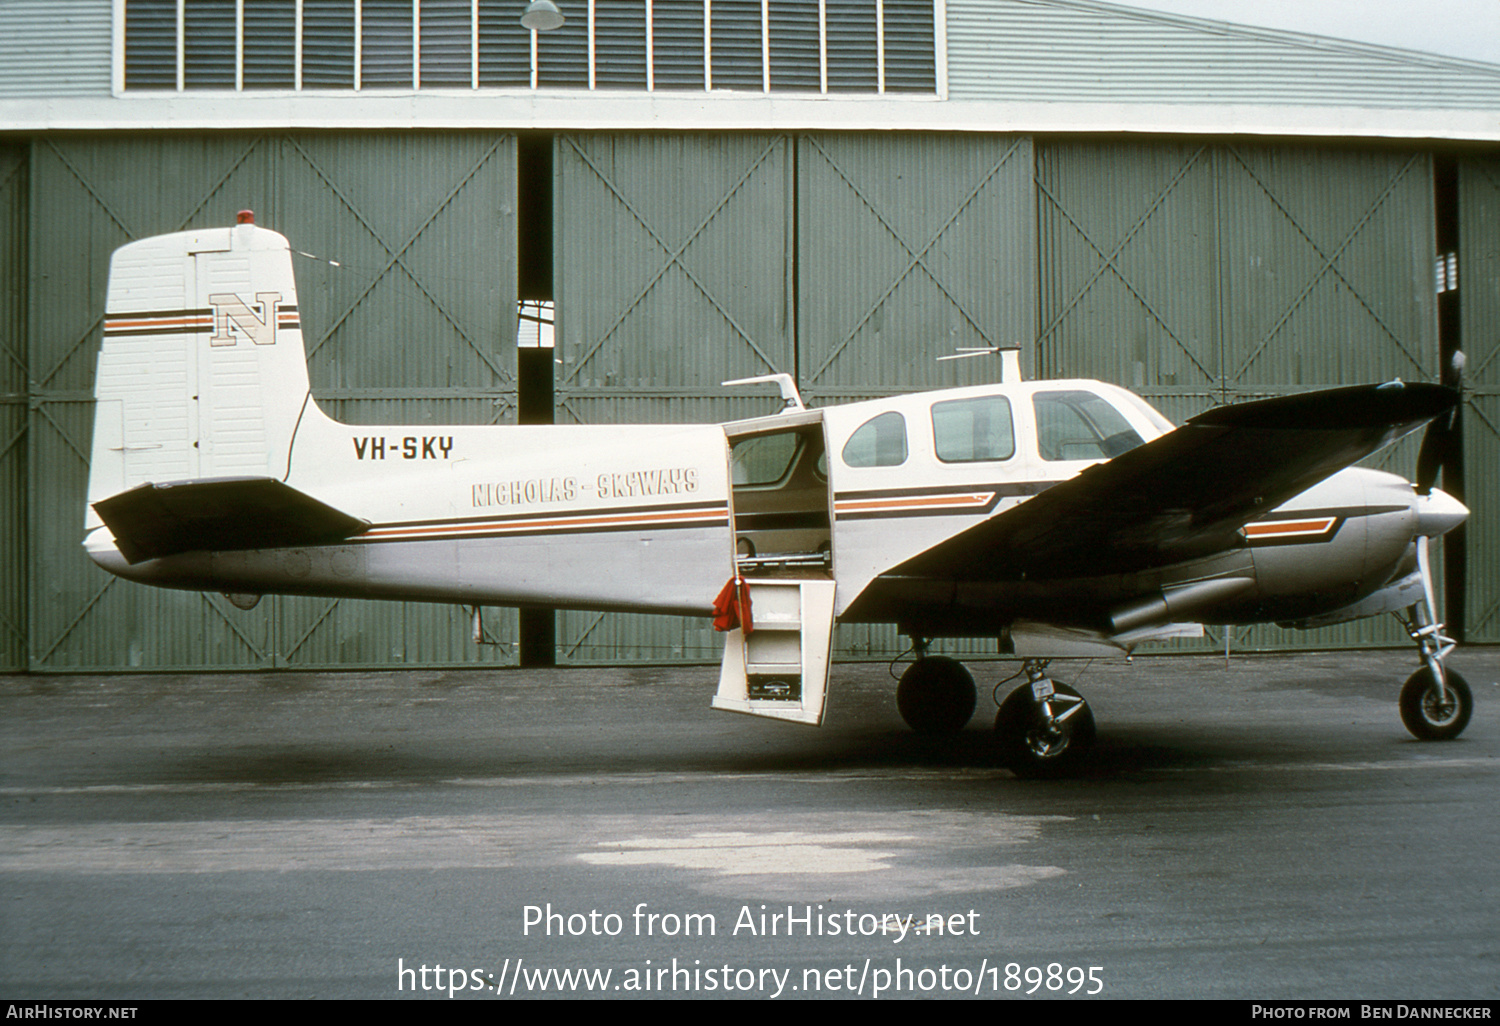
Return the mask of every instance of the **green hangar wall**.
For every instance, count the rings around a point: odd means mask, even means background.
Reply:
[[[269,597],[247,612],[220,597],[138,588],[95,569],[80,548],[92,388],[110,251],[151,233],[229,223],[243,206],[293,243],[314,393],[331,415],[353,422],[504,423],[517,419],[516,310],[521,223],[550,227],[552,293],[557,309],[553,414],[558,423],[711,421],[771,412],[768,395],[720,386],[725,379],[788,370],[816,404],[990,380],[997,370],[987,359],[936,362],[959,346],[1021,343],[1035,375],[1097,377],[1130,386],[1178,420],[1221,402],[1390,377],[1437,380],[1439,363],[1437,155],[1423,148],[1159,140],[1131,142],[973,133],[562,133],[540,138],[552,201],[524,212],[515,133],[386,131],[375,133],[45,135],[0,146],[0,571],[0,667],[38,671],[493,664],[517,660],[516,613],[486,609],[477,646],[470,611],[442,606]],[[1500,641],[1500,484],[1500,159],[1456,157],[1461,336],[1469,357],[1464,428],[1469,525],[1462,617],[1468,640]],[[721,645],[707,623],[671,617],[558,613],[559,662],[716,661]],[[1316,632],[1240,631],[1236,648],[1313,647],[1405,640],[1394,624],[1371,621]],[[903,646],[888,629],[844,628],[837,643],[845,656],[893,654]],[[1407,442],[1380,460],[1409,474],[1416,446]]]
[[[1466,159],[1459,162],[1459,301],[1463,344],[1468,359],[1465,373],[1466,399],[1462,412],[1463,421],[1466,497],[1473,513],[1462,531],[1467,558],[1465,627],[1469,641],[1500,641],[1500,159]]]
[[[29,146],[29,215],[11,230],[24,232],[24,331],[9,348],[24,359],[24,531],[7,538],[7,550],[23,561],[30,594],[2,615],[23,627],[11,664],[36,670],[434,664],[506,660],[505,648],[472,645],[467,616],[453,607],[269,598],[246,612],[220,596],[138,589],[99,573],[80,552],[79,529],[92,427],[91,397],[110,253],[127,240],[186,228],[230,224],[241,207],[255,209],[262,224],[282,229],[304,255],[297,264],[300,306],[307,320],[310,372],[319,382],[318,397],[331,415],[355,422],[483,423],[505,419],[514,406],[515,238],[515,138],[510,134],[46,138]]]

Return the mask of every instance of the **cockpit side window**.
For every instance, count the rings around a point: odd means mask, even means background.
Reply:
[[[1033,399],[1036,416],[1039,452],[1042,459],[1052,461],[1111,459],[1142,444],[1143,440],[1114,406],[1097,394],[1080,390],[1036,392]]]
[[[1009,400],[1002,396],[983,396],[975,398],[952,400],[933,403],[932,416],[936,456],[943,462],[969,462],[1005,460],[1011,458],[1015,451],[1013,420]]]
[[[842,460],[849,467],[870,467],[893,466],[904,464],[908,455],[906,424],[903,416],[899,412],[889,411],[868,420],[851,435],[842,450]]]

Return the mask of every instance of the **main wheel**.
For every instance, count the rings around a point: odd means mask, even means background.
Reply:
[[[962,730],[972,717],[976,703],[976,688],[972,677],[962,663],[947,657],[932,656],[919,659],[908,668],[899,681],[896,695],[897,707],[904,721],[916,732],[926,734],[952,734]]]
[[[1437,691],[1431,670],[1426,666],[1411,676],[1403,687],[1399,700],[1399,708],[1402,721],[1411,734],[1420,740],[1445,740],[1456,738],[1466,727],[1472,713],[1473,702],[1471,691],[1465,679],[1454,670],[1445,668],[1446,687],[1441,695]]]
[[[1058,722],[1050,722],[1035,698],[1030,684],[1020,686],[1011,692],[1001,704],[997,713],[995,725],[1004,761],[1018,776],[1036,778],[1058,777],[1074,773],[1097,736],[1092,710],[1077,691],[1067,685],[1053,682],[1056,698],[1051,699],[1056,716],[1067,715]]]

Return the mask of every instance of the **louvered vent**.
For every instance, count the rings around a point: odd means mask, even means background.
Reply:
[[[347,0],[303,0],[303,62],[300,85],[304,88],[354,88],[354,8]]]
[[[362,0],[361,51],[361,87],[366,88],[410,88],[413,83],[413,7],[410,0]]]
[[[652,0],[654,67],[653,85],[656,90],[703,90],[705,86],[704,41],[705,7],[703,0]]]
[[[646,57],[646,5],[642,3],[597,4],[594,17],[595,36],[594,47],[595,71],[595,87],[601,89],[645,90],[647,86]]]
[[[540,88],[571,89],[586,89],[589,83],[588,48],[588,22],[585,16],[573,16],[560,29],[536,34],[537,59],[534,68],[536,85]],[[513,4],[506,11],[513,19],[516,15]],[[526,33],[527,46],[530,47],[531,33]]]
[[[420,7],[420,86],[425,87],[463,87],[473,85],[473,47],[472,12],[469,0],[422,0]]]
[[[500,5],[482,2],[479,6],[479,88],[511,89],[528,87],[531,83],[531,33],[520,25],[512,5]]]
[[[243,89],[293,89],[296,85],[295,7],[280,5],[246,4],[244,10],[244,38]]]
[[[176,0],[134,0],[127,6],[125,21],[125,48],[126,58],[125,79],[126,89],[176,89],[177,83],[176,33]]]
[[[794,91],[819,92],[821,83],[821,67],[819,37],[819,12],[816,4],[781,1],[768,4],[769,28],[770,83],[772,91]]]
[[[828,40],[828,92],[875,92],[879,83],[879,37],[876,6],[863,0],[826,0],[826,28]]]
[[[935,90],[935,47],[932,4],[927,0],[884,0],[885,33],[884,88],[885,92],[930,93]]]
[[[236,84],[236,12],[233,0],[217,0],[217,2],[186,4],[184,12],[184,85],[190,89],[234,89]]]
[[[764,84],[761,3],[757,0],[719,0],[710,6],[711,34],[712,87],[716,89],[762,90]]]
[[[715,90],[815,93],[935,93],[934,0],[558,0],[567,21],[557,30],[536,34],[519,26],[520,0],[229,0],[125,0],[125,89],[272,90],[470,88],[490,89]]]

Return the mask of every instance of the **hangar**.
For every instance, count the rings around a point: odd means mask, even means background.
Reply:
[[[293,241],[314,393],[330,414],[352,423],[665,422],[719,420],[771,412],[769,397],[721,387],[722,380],[785,370],[815,404],[991,380],[999,369],[980,359],[938,363],[957,347],[1020,344],[1029,375],[1094,377],[1127,385],[1178,421],[1218,403],[1391,377],[1436,381],[1456,349],[1467,353],[1461,446],[1446,462],[1443,481],[1474,513],[1444,544],[1449,625],[1467,641],[1500,641],[1500,66],[1177,16],[1090,0],[558,0],[560,27],[528,29],[517,0],[12,0],[0,12],[0,669],[38,671],[716,661],[721,644],[706,622],[660,617],[271,597],[247,612],[222,597],[136,589],[96,569],[78,546],[107,262],[114,247],[149,234],[230,223],[243,207]],[[1258,627],[1229,638],[1237,649],[1405,643],[1394,623],[1367,621],[1308,633]],[[901,647],[891,631],[846,626],[836,644],[845,657],[894,655]],[[1384,455],[1398,469],[1414,462],[1414,442]]]

